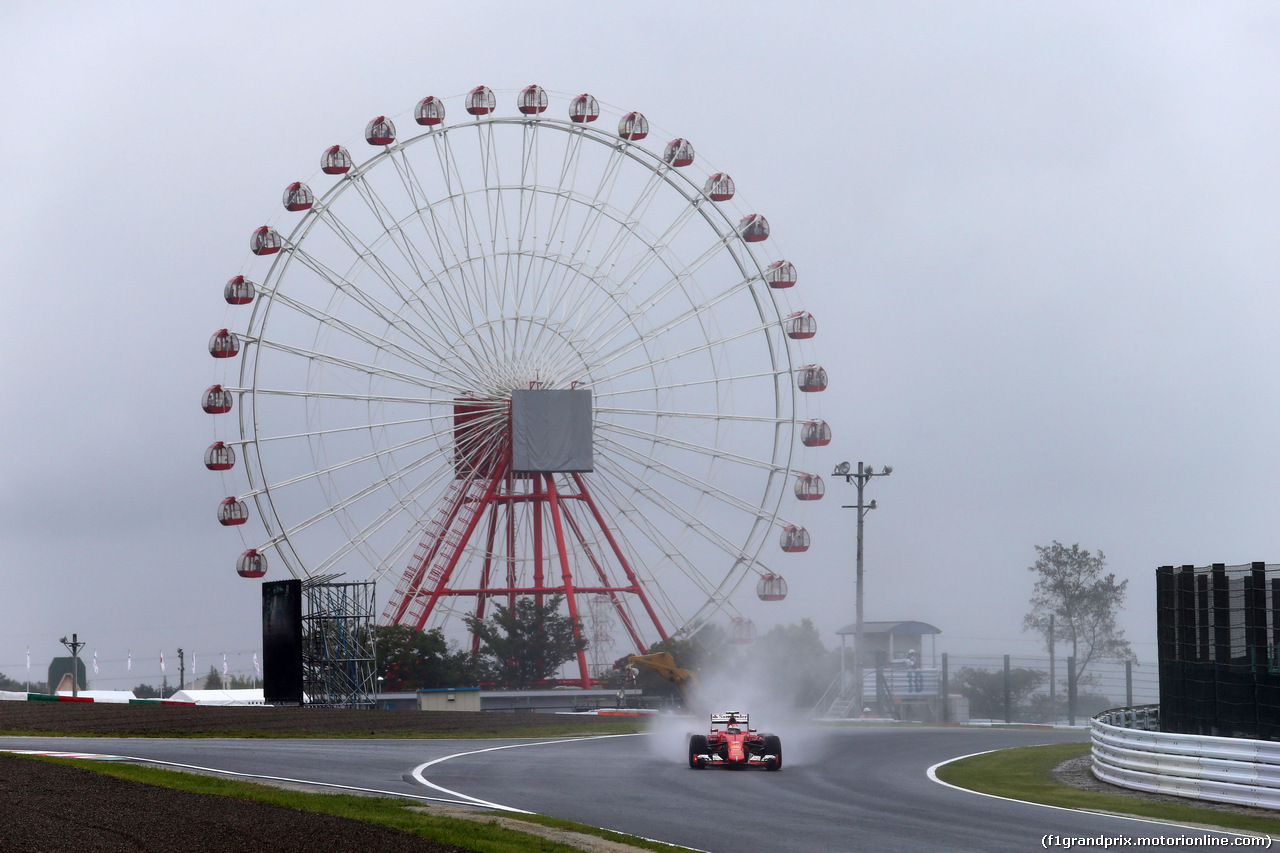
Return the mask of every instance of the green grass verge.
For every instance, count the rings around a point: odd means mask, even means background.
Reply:
[[[1090,753],[1090,743],[1069,743],[1001,750],[955,761],[938,768],[936,774],[940,780],[959,787],[1008,798],[1068,808],[1116,813],[1178,823],[1197,824],[1258,833],[1280,834],[1280,818],[1270,818],[1213,809],[1187,804],[1156,801],[1116,794],[1084,790],[1059,783],[1052,777],[1052,770],[1062,762]]]
[[[687,849],[556,818],[505,813],[484,813],[490,820],[476,820],[436,814],[421,810],[424,804],[420,801],[387,797],[304,792],[221,777],[134,764],[31,756],[35,760],[66,764],[123,779],[180,790],[234,797],[378,824],[479,853],[579,853],[578,848],[499,825],[494,819],[499,816],[600,837],[660,853],[687,853]]]

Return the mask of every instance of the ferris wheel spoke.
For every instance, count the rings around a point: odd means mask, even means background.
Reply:
[[[762,509],[759,505],[751,504],[741,499],[736,495],[705,480],[692,476],[684,471],[657,460],[648,457],[619,442],[604,437],[601,441],[609,450],[633,462],[663,475],[670,480],[714,498],[722,505],[736,508],[756,520],[771,519],[775,516],[771,510]],[[713,533],[709,533],[722,545],[726,545],[733,549],[737,547]],[[698,525],[705,526],[704,522],[698,521]]]
[[[411,287],[385,265],[380,262],[375,266],[368,262],[368,258],[377,256],[369,246],[343,226],[334,215],[324,219],[362,263],[370,268],[410,312],[407,318],[400,311],[378,303],[362,291],[357,300],[375,312],[375,316],[403,331],[402,324],[406,323],[416,331],[426,332],[421,326],[429,328],[433,334],[420,340],[433,351],[448,350],[451,342],[459,338],[460,329],[456,322],[449,328],[444,325],[453,315],[434,311],[423,302],[422,288]],[[398,224],[393,227],[384,226],[387,237],[412,266],[424,285],[451,283],[453,279],[446,268],[438,276],[422,261],[421,268],[416,260],[422,254],[406,230]],[[372,211],[378,207],[376,190],[361,178],[355,186]],[[473,358],[488,358],[492,353],[472,349]],[[465,269],[459,268],[459,276],[464,282],[468,279]],[[414,214],[423,225],[422,212],[419,207]],[[347,288],[338,288],[346,294],[352,286],[347,282]],[[346,278],[331,272],[339,280],[346,282]],[[401,162],[393,157],[392,163]],[[376,308],[369,307],[372,301]]]
[[[732,234],[723,237],[717,242],[706,248],[697,258],[686,264],[670,263],[666,265],[671,276],[633,309],[641,316],[653,309],[678,290],[682,290],[694,280],[698,271],[736,238]],[[631,321],[627,318],[619,318],[610,326],[597,333],[592,327],[595,346],[601,348],[628,328]],[[657,252],[651,252],[640,259],[636,266],[621,276],[622,281],[637,281],[661,255]],[[702,300],[690,294],[688,301],[695,305],[700,304]]]
[[[373,460],[383,459],[395,453],[401,452],[425,441],[434,440],[434,436],[425,435],[416,437],[396,445],[347,459],[337,463],[319,467],[293,478],[282,480],[271,485],[270,489],[278,489],[318,479],[339,471]],[[260,487],[244,494],[240,497],[250,497],[268,492],[267,487]],[[309,438],[321,436],[319,432],[305,435]]]
[[[422,334],[422,330],[410,323],[396,311],[377,300],[365,290],[360,288],[344,276],[331,269],[299,247],[295,247],[291,254],[336,290],[363,308],[376,318],[427,349],[440,346],[439,342],[433,342]],[[383,282],[395,290],[395,284],[384,277]],[[368,267],[378,275],[378,267]]]
[[[684,324],[697,319],[707,314],[722,303],[750,287],[749,282],[740,282],[739,284],[651,329],[646,331],[647,338],[639,338],[608,352],[602,352],[598,364],[605,366],[649,344],[651,338],[659,338],[674,331]],[[776,322],[767,322],[745,329],[733,335],[709,341],[702,345],[676,354],[673,358],[678,357],[682,354],[708,348],[743,336],[776,328]],[[624,371],[623,373],[608,375],[609,380],[631,371]],[[592,348],[599,350],[599,342]]]
[[[702,538],[727,558],[732,559],[735,565],[749,565],[752,559],[733,543],[716,533],[705,521],[670,499],[660,490],[646,486],[635,474],[624,467],[618,466],[611,471],[620,483],[629,483],[637,495],[643,495],[655,510],[683,525],[689,532]],[[681,548],[659,532],[661,528],[649,519],[650,513],[646,513],[637,506],[634,501],[626,500],[625,504],[630,510],[628,517],[632,523],[645,519],[639,526],[660,536],[664,547],[664,557],[680,568],[681,574],[697,586],[702,595],[712,595],[722,586],[709,578],[693,564],[680,556]],[[607,471],[611,467],[606,463],[604,467]]]
[[[331,209],[326,207],[320,214],[320,219],[363,265],[370,269],[390,289],[406,308],[411,309],[411,316],[415,322],[425,324],[435,331],[435,340],[446,340],[453,336],[440,327],[436,316],[423,302],[418,290],[405,282],[377,257],[376,252],[338,217]],[[390,212],[381,210],[374,190],[362,177],[353,180],[359,197],[365,200],[367,206],[376,216],[388,241],[394,246],[409,265],[417,279],[424,283],[436,280],[441,276],[434,271],[401,223],[384,221],[384,217],[390,217]],[[391,312],[391,307],[384,307],[384,311]]]
[[[447,476],[447,472],[442,472],[434,478],[425,479],[406,495],[390,503],[379,516],[349,536],[349,542],[341,547],[320,564],[318,571],[326,571],[338,565],[346,555],[351,553],[403,514],[410,513],[414,521],[407,525],[397,541],[385,549],[385,557],[364,555],[376,579],[385,579],[396,570],[397,565],[405,562],[412,547],[416,544],[417,516],[411,512],[411,506],[437,486],[440,478]]]
[[[670,447],[689,451],[722,462],[731,462],[747,467],[766,471],[776,474],[782,474],[788,472],[788,466],[779,464],[773,461],[760,459],[730,452],[723,448],[686,441],[651,431],[630,428],[615,423],[601,424],[598,428],[604,434],[609,433],[661,444]]]
[[[328,436],[375,431],[382,429],[444,421],[448,429],[452,429],[454,414],[450,411],[446,414],[434,415],[418,418],[412,418],[389,421],[370,421],[359,425],[272,435],[260,432],[252,438],[229,439],[223,442],[230,446],[238,446],[304,439],[321,438]]]
[[[602,414],[629,416],[642,416],[662,418],[685,418],[710,422],[718,422],[728,419],[745,423],[752,422],[785,425],[793,422],[790,417],[741,414],[735,413],[731,415],[716,411],[706,412],[697,412],[615,407],[617,406],[604,407],[596,405],[594,411],[597,415]],[[655,389],[637,389],[626,391],[595,395],[601,397],[643,392],[650,393]]]
[[[466,188],[452,148],[449,134],[439,134],[434,137],[437,156],[446,189],[446,200],[449,204],[462,246],[462,256],[468,264],[474,264],[477,259],[481,261],[480,278],[471,281],[472,286],[463,290],[466,295],[475,299],[475,304],[469,306],[472,315],[489,316],[489,295],[492,284],[492,276],[484,257],[481,238],[472,213]],[[473,237],[477,245],[473,249]]]
[[[390,488],[390,483],[385,479],[378,479],[306,518],[293,526],[281,530],[282,535],[291,539],[299,535],[311,527],[324,520],[331,518],[384,489]],[[410,475],[419,468],[438,461],[445,455],[441,452],[425,455],[405,466],[402,471],[401,478]],[[266,494],[271,494],[269,489]]]
[[[226,390],[234,394],[248,394],[267,397],[272,396],[310,398],[317,400],[328,399],[380,403],[401,403],[446,406],[452,406],[457,402],[454,397],[442,398],[407,397],[390,395],[345,393],[315,390],[277,389],[223,386]]]
[[[324,352],[261,339],[249,339],[262,348],[294,356],[315,363],[344,368],[352,372],[366,377],[387,379],[437,391],[448,392],[457,388],[433,381],[420,374],[410,374],[335,356]]]
[[[544,280],[543,292],[536,295],[536,301],[541,302],[545,297],[553,314],[562,312],[568,304],[590,316],[591,306],[583,304],[578,291],[570,287],[570,271],[583,268],[587,265],[592,245],[602,223],[606,220],[605,211],[617,182],[624,159],[618,148],[610,149],[609,156],[600,173],[594,190],[589,197],[584,194],[575,200],[585,210],[576,236],[572,241],[562,240],[560,254],[565,255],[563,247],[567,241],[571,247],[567,254],[567,263],[551,270]]]
[[[651,393],[657,391],[724,385],[732,383],[744,383],[748,380],[755,379],[768,379],[775,380],[779,377],[785,375],[790,371],[784,370],[771,370],[752,373],[742,373],[731,376],[657,384],[644,387],[637,387],[604,393],[599,396],[610,396],[640,393]],[[670,361],[665,356],[661,361]]]
[[[343,334],[355,341],[403,362],[429,372],[450,373],[455,367],[444,351],[423,351],[407,349],[399,344],[390,341],[383,335],[378,335],[319,309],[277,292],[273,298],[275,302],[320,325]],[[264,347],[267,342],[251,338],[259,341]]]

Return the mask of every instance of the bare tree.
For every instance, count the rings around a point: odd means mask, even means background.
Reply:
[[[1023,619],[1024,630],[1033,630],[1043,635],[1047,649],[1053,639],[1068,644],[1075,659],[1077,676],[1082,677],[1092,661],[1105,659],[1134,660],[1135,656],[1122,630],[1117,625],[1117,615],[1124,603],[1128,580],[1117,582],[1114,572],[1103,575],[1106,566],[1105,557],[1101,550],[1094,554],[1076,544],[1068,547],[1055,540],[1050,546],[1035,546],[1039,559],[1028,569],[1038,575],[1030,602],[1032,609]]]

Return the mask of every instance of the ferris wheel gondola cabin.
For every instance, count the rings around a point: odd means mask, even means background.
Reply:
[[[238,559],[236,568],[239,575],[244,578],[255,579],[265,576],[267,569],[267,561],[265,556],[255,549],[251,548],[242,553]]]
[[[232,496],[223,499],[218,506],[217,517],[219,523],[225,526],[241,525],[247,522],[249,516],[247,504]]]
[[[575,123],[583,123],[595,121],[601,115],[598,100],[589,94],[583,93],[574,98],[570,104],[569,113],[571,121]]]
[[[427,96],[420,100],[414,109],[414,118],[416,123],[422,126],[432,127],[441,124],[445,117],[445,107],[442,101],[434,96]]]
[[[812,474],[801,474],[797,478],[794,488],[795,495],[798,500],[807,501],[820,500],[825,494],[825,484],[820,475]]]
[[[785,260],[780,260],[772,263],[765,272],[765,280],[769,287],[775,289],[784,289],[794,287],[797,281],[797,272],[794,264]]]
[[[828,375],[824,368],[818,365],[807,365],[799,369],[797,376],[798,389],[807,393],[820,393],[828,387]]]
[[[788,316],[783,323],[786,335],[792,339],[809,339],[815,337],[817,330],[816,319],[808,311],[797,311]]]
[[[635,111],[626,114],[619,122],[618,131],[619,137],[631,141],[638,141],[647,137],[650,129],[649,123],[643,114]]]
[[[263,224],[252,233],[250,240],[250,248],[255,255],[262,256],[274,254],[280,251],[283,245],[283,241],[276,229]]]
[[[549,103],[548,95],[542,87],[535,84],[523,88],[517,98],[517,110],[524,115],[536,115],[545,111]]]
[[[761,242],[769,238],[770,231],[769,224],[764,216],[760,214],[750,214],[742,219],[739,224],[738,231],[744,241],[749,242]]]
[[[780,537],[780,546],[783,551],[789,553],[800,553],[808,550],[811,543],[810,535],[805,527],[793,525],[788,525],[783,530]]]
[[[353,160],[346,148],[340,145],[332,145],[322,154],[321,167],[322,172],[329,175],[337,175],[346,174],[354,165]]]
[[[734,182],[728,174],[722,172],[718,172],[708,177],[704,185],[703,192],[714,201],[727,201],[732,199],[736,190]]]
[[[283,205],[286,210],[292,212],[299,212],[309,210],[314,205],[315,199],[314,195],[307,185],[299,181],[294,181],[286,187],[283,197]]]
[[[224,300],[230,305],[243,305],[253,302],[256,292],[256,285],[240,274],[228,280],[224,288]]]
[[[384,116],[377,116],[368,123],[365,130],[365,138],[368,144],[375,146],[388,146],[395,142],[396,130],[392,121]]]
[[[817,419],[804,422],[801,430],[801,443],[807,447],[818,447],[830,444],[832,437],[832,431],[829,425],[822,419]]]
[[[230,412],[233,405],[233,397],[230,391],[218,383],[206,389],[202,399],[202,409],[208,414],[220,414]]]
[[[214,333],[209,340],[208,349],[211,356],[215,358],[228,358],[236,356],[240,350],[240,342],[238,336],[224,327]]]
[[[735,616],[730,619],[728,633],[730,642],[739,645],[748,645],[755,642],[757,635],[757,628],[751,619],[740,616]]]
[[[204,463],[207,470],[223,471],[230,470],[234,467],[236,460],[234,449],[221,441],[216,441],[207,448],[204,457]]]
[[[496,97],[494,93],[489,87],[481,85],[474,88],[468,93],[465,103],[466,112],[474,116],[488,115],[494,112],[496,108]]]
[[[673,167],[684,167],[692,164],[695,158],[693,146],[687,139],[677,138],[669,142],[664,151],[663,160]]]
[[[767,572],[759,578],[756,589],[757,597],[762,601],[780,601],[786,598],[788,590],[787,585],[782,576],[772,572]]]

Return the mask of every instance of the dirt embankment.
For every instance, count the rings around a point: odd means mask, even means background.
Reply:
[[[565,728],[566,716],[488,712],[441,712],[379,711],[286,707],[234,707],[58,702],[0,702],[0,733],[63,733],[88,736],[242,736],[253,733],[269,736],[332,736],[347,737],[398,736],[411,737],[494,736],[518,730]],[[590,730],[592,718],[583,718],[583,731]]]
[[[236,853],[316,853],[369,853],[468,853],[460,849],[373,824],[215,795],[193,793],[127,781],[81,769],[0,753],[0,850],[27,853],[58,851],[166,851]],[[432,737],[498,735],[544,729],[564,730],[565,717],[523,714],[389,711],[253,707],[218,707],[37,702],[0,702],[0,732],[77,734],[87,736],[241,736],[247,733],[270,736],[361,737],[377,736]]]

